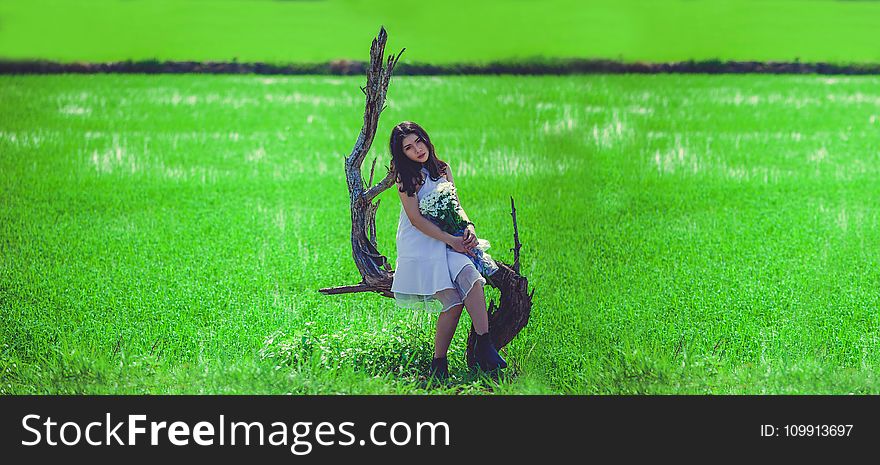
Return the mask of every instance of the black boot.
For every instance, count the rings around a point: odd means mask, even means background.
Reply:
[[[429,371],[429,377],[432,377],[441,380],[448,378],[448,361],[446,357],[440,358],[434,358],[431,363]]]
[[[490,333],[489,332],[477,336],[475,347],[475,358],[481,369],[485,371],[491,371],[500,368],[506,368],[507,364],[497,351],[491,339]]]

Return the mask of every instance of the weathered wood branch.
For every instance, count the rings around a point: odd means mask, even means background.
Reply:
[[[384,106],[387,90],[394,67],[399,57],[389,56],[386,67],[382,67],[387,35],[384,26],[372,42],[370,51],[371,65],[367,72],[367,84],[360,88],[365,96],[363,124],[360,132],[349,156],[345,158],[346,179],[350,196],[352,257],[363,279],[359,285],[320,289],[321,293],[330,294],[349,292],[363,292],[370,286],[377,286],[387,283],[389,288],[394,275],[386,257],[379,252],[376,241],[375,216],[380,202],[373,203],[373,199],[393,182],[393,173],[389,172],[385,179],[376,186],[366,189],[372,182],[373,174],[371,170],[369,184],[365,183],[361,171],[361,167],[374,139],[381,111]],[[384,295],[391,295],[390,291],[384,292],[380,291]]]
[[[519,240],[515,206],[513,198],[511,196],[511,213],[513,225],[514,233],[514,248],[510,249],[514,252],[514,261],[512,267],[515,272],[519,273],[520,269],[520,265],[519,261],[521,244]]]
[[[370,53],[370,66],[367,72],[367,84],[359,89],[365,94],[365,104],[363,124],[352,151],[345,159],[346,180],[350,196],[352,256],[362,278],[361,282],[357,284],[319,289],[324,295],[332,295],[365,292],[374,292],[393,298],[391,287],[393,280],[393,272],[386,257],[379,252],[377,244],[375,220],[380,201],[372,202],[382,192],[394,185],[396,174],[392,166],[387,167],[387,174],[377,184],[369,186],[373,183],[376,159],[372,163],[368,182],[364,183],[361,167],[374,139],[380,115],[385,108],[385,99],[393,70],[405,48],[397,56],[389,55],[383,68],[383,58],[387,35],[383,27],[372,43]],[[527,323],[531,312],[532,294],[528,294],[528,280],[519,274],[519,254],[520,246],[514,204],[511,197],[511,203],[515,243],[513,268],[496,259],[499,269],[486,283],[501,290],[500,304],[496,307],[494,300],[489,307],[489,324],[495,346],[500,349],[510,342]],[[474,365],[473,350],[475,334],[472,329],[468,342],[467,360],[470,367]]]
[[[388,297],[394,297],[390,290],[391,286],[391,282],[389,281],[386,286],[385,283],[375,284],[368,284],[362,283],[354,285],[333,287],[331,288],[326,288],[319,290],[323,293],[327,295],[343,294],[363,292],[376,292]]]
[[[364,195],[366,199],[371,200],[385,190],[391,187],[395,182],[396,172],[389,169],[385,177],[378,183],[374,186],[369,189]]]

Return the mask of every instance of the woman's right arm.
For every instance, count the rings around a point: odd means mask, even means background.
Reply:
[[[408,196],[406,192],[400,192],[401,184],[397,182],[398,191],[404,210],[412,225],[421,232],[428,236],[441,241],[447,244],[455,250],[462,253],[470,253],[463,245],[463,238],[454,236],[444,231],[434,223],[423,216],[419,210],[418,200],[416,195]]]

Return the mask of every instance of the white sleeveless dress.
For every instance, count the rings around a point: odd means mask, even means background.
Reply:
[[[391,290],[394,294],[396,305],[402,308],[435,312],[443,312],[461,303],[477,282],[486,285],[486,279],[480,275],[475,266],[467,255],[457,252],[443,242],[426,235],[412,225],[402,205],[396,238],[397,248],[397,257]],[[433,191],[439,183],[447,180],[444,175],[434,182],[430,177],[427,169],[422,168],[421,172],[425,178],[425,182],[416,194],[419,201]]]

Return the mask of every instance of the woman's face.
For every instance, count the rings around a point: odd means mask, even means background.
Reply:
[[[413,133],[405,136],[402,140],[402,146],[404,154],[411,160],[418,163],[424,163],[428,158],[429,149],[426,143],[418,134]]]

